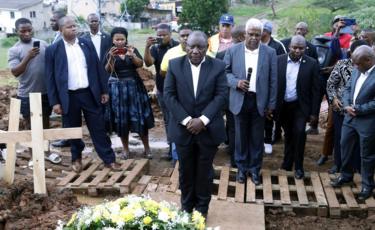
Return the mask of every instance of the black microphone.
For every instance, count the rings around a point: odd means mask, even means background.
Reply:
[[[246,79],[249,83],[250,81],[250,80],[252,73],[252,68],[250,67],[248,68],[247,79]]]

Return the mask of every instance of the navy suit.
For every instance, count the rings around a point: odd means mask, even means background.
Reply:
[[[100,55],[99,59],[100,61],[103,65],[104,66],[106,65],[107,59],[106,57],[110,48],[112,47],[112,40],[110,35],[102,31],[101,32],[101,36],[100,51]],[[90,32],[89,32],[82,34],[82,38],[92,41],[91,38]]]
[[[346,179],[351,180],[353,176],[353,171],[351,165],[351,157],[356,151],[355,147],[359,142],[361,159],[361,168],[362,188],[372,189],[375,187],[374,180],[375,156],[375,70],[373,69],[361,87],[358,95],[357,95],[354,107],[356,115],[355,118],[346,113],[343,123],[341,137],[342,176]],[[351,78],[347,84],[343,94],[343,107],[353,105],[353,97],[357,81],[361,74],[357,69],[354,69]]]
[[[45,68],[49,101],[51,106],[60,104],[63,112],[63,118],[66,122],[68,127],[79,127],[82,125],[81,114],[83,112],[93,143],[98,154],[106,165],[115,162],[115,156],[111,146],[110,140],[105,131],[104,117],[101,111],[101,95],[108,93],[107,80],[104,68],[100,63],[93,45],[90,41],[78,38],[78,43],[84,54],[87,65],[87,72],[89,87],[85,89],[80,89],[73,91],[68,90],[68,70],[67,53],[66,55],[64,40],[62,39],[48,47],[46,50],[46,64]],[[84,143],[79,139],[73,139],[71,142],[72,162],[81,158],[81,153],[84,148]]]
[[[188,57],[186,56],[170,60],[169,66],[164,85],[164,99],[171,116],[169,120],[168,131],[171,142],[175,142],[178,155],[179,163],[181,198],[182,209],[190,213],[194,208],[201,213],[207,213],[212,191],[213,171],[212,164],[218,145],[226,139],[224,123],[221,110],[225,107],[227,95],[227,88],[225,74],[225,66],[222,61],[206,56],[205,61],[201,65],[196,95],[194,95],[194,91],[191,68]],[[210,120],[205,129],[195,136],[189,132],[185,126],[180,123],[189,116],[193,118],[198,118],[202,115],[206,116]]]
[[[256,93],[244,92],[237,88],[239,80],[246,80],[245,47],[245,42],[241,42],[227,49],[224,59],[226,66],[228,85],[230,87],[229,104],[230,111],[234,114],[235,126],[235,161],[240,171],[254,173],[258,174],[261,168],[262,164],[264,144],[264,125],[265,119],[264,114],[266,109],[274,110],[276,108],[277,94],[277,59],[276,52],[273,48],[260,44],[259,49],[256,78]]]

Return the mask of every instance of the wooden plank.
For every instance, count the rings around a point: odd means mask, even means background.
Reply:
[[[159,184],[153,183],[149,183],[146,187],[146,189],[144,191],[145,193],[156,192],[158,185]]]
[[[139,179],[138,184],[148,185],[147,184],[152,180],[152,176],[148,175],[144,175]]]
[[[313,186],[314,192],[317,202],[319,205],[320,206],[328,206],[325,194],[324,193],[323,186],[322,186],[320,178],[318,173],[316,172],[311,172],[311,181]]]
[[[286,205],[290,205],[291,203],[290,194],[288,186],[287,176],[281,172],[281,175],[278,176],[278,179],[280,187],[280,195],[281,203]]]
[[[81,127],[79,128],[67,128],[47,129],[43,130],[43,139],[46,140],[67,139],[75,139],[82,138],[82,129]],[[0,132],[0,138],[1,142],[6,143],[17,143],[32,142],[31,132],[30,130],[27,130],[23,131],[16,131]],[[43,142],[42,145],[40,146],[43,146]]]
[[[7,153],[5,166],[4,179],[8,184],[13,184],[14,180],[15,169],[16,157],[16,143],[7,143]],[[10,107],[8,130],[11,131],[18,131],[19,128],[20,110],[21,101],[19,99],[11,98]],[[2,143],[6,142],[0,138],[1,139],[1,143]]]
[[[96,162],[90,166],[87,170],[81,172],[80,175],[74,182],[69,185],[72,187],[76,187],[82,184],[88,178],[92,175],[92,174],[97,168],[101,163],[97,162]]]
[[[129,160],[125,160],[125,161],[121,166],[121,167],[123,171],[119,172],[117,172],[113,173],[111,177],[104,183],[102,183],[101,182],[100,187],[111,187],[120,179],[122,175],[124,175],[126,170],[132,165],[135,160],[133,159],[127,159]]]
[[[295,183],[297,187],[297,194],[298,200],[301,206],[302,205],[306,205],[306,207],[309,203],[308,200],[307,195],[304,184],[304,181],[300,179],[295,179]]]
[[[58,186],[65,186],[69,183],[70,183],[72,179],[76,177],[77,173],[73,171],[69,172],[57,185]]]
[[[146,188],[148,184],[152,179],[152,176],[148,175],[143,175],[138,182],[135,188],[133,189],[132,194],[139,195],[143,193]]]
[[[47,192],[46,188],[45,171],[44,153],[43,142],[44,144],[43,135],[43,125],[42,112],[41,93],[30,93],[29,96],[30,101],[31,129],[32,150],[33,152],[32,156],[33,162],[33,171],[34,189],[34,193],[41,194],[46,194]]]
[[[320,177],[322,181],[323,188],[326,196],[327,202],[328,200],[328,205],[331,217],[340,217],[341,215],[340,205],[337,198],[334,188],[330,185],[330,178],[328,174],[329,173],[320,173]]]
[[[228,189],[229,177],[229,167],[223,167],[221,171],[220,178],[219,186],[218,191],[218,199],[221,200],[226,200],[227,196]]]
[[[250,178],[248,179],[247,180],[246,197],[246,202],[253,203],[255,203],[256,199],[256,187],[255,185]]]
[[[235,202],[237,202],[244,203],[245,201],[245,184],[238,183],[236,180],[235,187]]]
[[[161,176],[162,177],[171,177],[172,174],[174,170],[174,168],[165,168],[162,173]]]
[[[272,185],[271,178],[271,172],[268,170],[264,170],[262,171],[263,183],[263,194],[264,202],[265,204],[269,203],[273,203]]]
[[[359,208],[359,207],[358,203],[357,203],[353,193],[350,186],[343,186],[342,189],[343,195],[347,205],[348,205],[349,208]]]
[[[88,187],[94,187],[98,185],[108,174],[111,170],[110,168],[104,168],[103,170],[99,172],[97,176],[88,184]]]
[[[140,159],[142,160],[137,160],[136,165],[131,171],[129,175],[119,184],[120,186],[120,193],[129,193],[131,189],[131,184],[136,178],[140,176],[140,173],[145,170],[145,169],[148,165],[149,161],[148,159]]]
[[[177,161],[175,165],[175,167],[170,180],[171,183],[170,184],[168,187],[167,191],[170,192],[174,192],[178,189],[179,185],[179,162]]]

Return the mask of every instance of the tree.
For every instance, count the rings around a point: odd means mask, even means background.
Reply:
[[[352,9],[357,7],[357,4],[352,0],[314,0],[312,3],[313,6],[315,6],[329,9],[331,12],[332,13],[337,12],[335,11],[343,10]]]
[[[139,20],[139,18],[141,14],[145,7],[149,4],[149,0],[125,0],[121,3],[120,8],[121,13],[123,13],[125,10],[125,5],[128,12],[132,17],[135,20]]]
[[[182,12],[179,18],[179,24],[186,23],[190,24],[194,29],[198,29],[210,35],[215,31],[215,25],[217,27],[220,16],[228,11],[228,0],[207,0],[203,1],[199,0],[184,0],[182,4]]]

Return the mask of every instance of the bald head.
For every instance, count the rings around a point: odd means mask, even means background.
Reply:
[[[291,42],[289,46],[289,56],[291,60],[295,62],[299,60],[300,60],[304,53],[306,45],[306,41],[304,37],[300,35],[296,35],[292,37]]]
[[[74,18],[70,16],[65,16],[58,21],[59,27],[65,41],[70,42],[74,42],[77,36],[77,28],[75,18]]]
[[[370,47],[366,45],[363,45],[356,48],[351,57],[353,62],[353,63],[361,73],[365,73],[368,70],[373,66],[375,65],[375,51]]]
[[[306,39],[301,35],[296,35],[292,37],[291,42],[290,44],[292,45],[299,44],[305,46],[306,46]]]
[[[206,54],[207,48],[208,46],[207,37],[203,32],[199,31],[194,31],[188,36],[186,51],[191,63],[194,65],[199,65],[202,61]]]
[[[296,24],[295,29],[295,35],[300,35],[304,37],[305,37],[308,32],[308,24],[305,22],[300,22]]]

